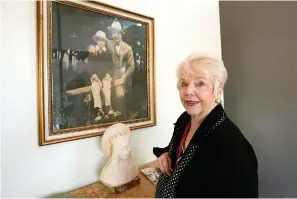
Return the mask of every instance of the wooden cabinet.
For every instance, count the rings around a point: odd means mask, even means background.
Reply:
[[[140,169],[150,167],[154,167],[155,163],[153,162],[148,164],[147,164],[140,167],[138,177],[139,177],[141,181],[139,185],[133,187],[123,192],[117,194],[111,193],[110,193],[100,181],[84,186],[69,192],[64,195],[65,197],[94,198],[154,198],[155,194],[155,185],[154,185],[144,176],[142,172],[140,172]]]

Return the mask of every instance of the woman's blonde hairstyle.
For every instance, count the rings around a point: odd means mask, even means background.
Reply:
[[[210,79],[212,83],[214,90],[215,93],[219,87],[224,87],[228,77],[226,68],[225,67],[222,59],[212,56],[201,54],[192,54],[189,56],[178,65],[177,70],[177,76],[178,80],[177,85],[178,90],[181,86],[181,80],[182,76],[189,77],[195,77],[202,72],[205,77]]]

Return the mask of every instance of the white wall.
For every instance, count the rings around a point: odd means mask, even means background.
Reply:
[[[2,151],[2,113],[1,115],[2,111],[2,80],[1,82],[3,75],[2,69],[3,65],[1,63],[0,65],[0,151]],[[0,3],[0,60],[3,60],[3,51],[2,47],[3,43],[2,38],[2,6]],[[1,180],[0,184],[0,197],[2,194],[2,180]],[[0,165],[0,169],[2,172],[2,162]],[[1,178],[2,179],[2,173],[0,173],[0,180]]]
[[[2,191],[2,197],[40,197],[59,192],[67,191],[98,180],[98,170],[104,163],[98,137],[40,147],[38,145],[36,79],[36,20],[35,3],[31,1],[6,2],[2,6],[2,15],[3,25],[2,32],[4,47],[4,59],[1,59],[1,76],[3,108],[0,113],[3,118],[2,123],[2,169],[1,173]],[[173,128],[173,124],[183,110],[179,102],[176,86],[175,68],[179,61],[191,52],[196,51],[202,51],[213,52],[220,55],[220,38],[218,0],[189,0],[185,1],[159,0],[142,1],[134,0],[119,1],[115,0],[105,0],[104,2],[150,16],[155,17],[156,53],[157,120],[157,126],[133,131],[132,138],[132,151],[139,164],[153,161],[152,146],[165,146],[169,142]]]

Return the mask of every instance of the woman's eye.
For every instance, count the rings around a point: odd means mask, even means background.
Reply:
[[[182,82],[181,86],[184,87],[186,87],[188,85],[184,82]]]
[[[197,88],[198,87],[201,87],[205,85],[204,82],[200,82],[196,83]]]

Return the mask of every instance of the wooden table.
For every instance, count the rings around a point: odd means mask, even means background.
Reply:
[[[140,184],[125,191],[117,194],[114,194],[107,191],[104,186],[100,181],[84,186],[69,192],[65,194],[66,197],[70,197],[89,198],[154,198],[155,196],[155,185],[152,184],[143,174],[140,170],[144,168],[150,167],[154,167],[155,166],[155,162],[151,162],[153,163],[146,164],[140,167],[138,177],[139,177],[141,181]]]

